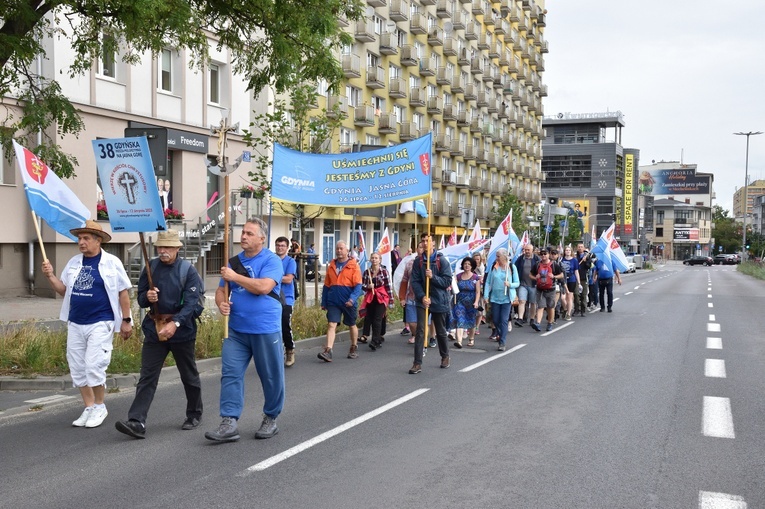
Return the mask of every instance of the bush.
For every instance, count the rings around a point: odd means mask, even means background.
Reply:
[[[761,280],[765,280],[765,265],[761,262],[748,261],[742,263],[737,266],[737,270],[743,273],[751,276]]]

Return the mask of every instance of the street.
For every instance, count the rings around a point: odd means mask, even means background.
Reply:
[[[247,375],[246,412],[239,422],[242,439],[235,443],[216,444],[203,439],[204,432],[218,426],[219,372],[203,374],[204,417],[199,430],[180,431],[186,401],[179,381],[160,383],[148,420],[146,440],[132,440],[114,429],[115,420],[125,419],[133,396],[131,389],[107,395],[108,418],[103,426],[94,429],[74,428],[69,423],[80,414],[79,400],[35,413],[0,418],[0,508],[192,507],[431,508],[744,508],[765,507],[765,427],[764,376],[765,284],[726,267],[671,266],[624,275],[612,313],[591,312],[568,323],[560,319],[552,333],[534,333],[530,327],[512,328],[506,352],[498,352],[483,327],[475,348],[451,349],[451,369],[440,369],[437,350],[428,350],[421,375],[406,374],[412,363],[412,348],[396,327],[389,329],[384,347],[376,352],[361,344],[359,360],[345,359],[348,342],[336,344],[334,362],[328,365],[315,358],[319,349],[299,350],[296,366],[287,370],[287,398],[276,438],[253,440],[261,418],[262,392],[253,368]]]

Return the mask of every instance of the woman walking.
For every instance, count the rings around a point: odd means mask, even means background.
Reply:
[[[520,284],[517,269],[514,264],[509,263],[508,251],[501,247],[496,254],[496,263],[488,275],[484,291],[484,299],[490,302],[492,311],[491,316],[498,334],[498,351],[505,351],[512,303],[516,296],[516,289]]]
[[[465,257],[462,261],[462,272],[456,276],[459,293],[455,296],[456,302],[452,310],[453,320],[453,324],[456,329],[454,346],[460,350],[462,347],[462,341],[466,328],[469,336],[468,347],[474,346],[474,335],[476,323],[476,313],[479,306],[481,285],[480,278],[474,271],[477,265],[475,260],[470,257]]]
[[[581,288],[579,277],[579,263],[576,257],[572,253],[572,248],[568,245],[564,250],[564,257],[559,261],[565,273],[566,294],[561,297],[565,299],[564,306],[565,307],[564,320],[570,321],[573,313],[574,305],[574,298],[575,292],[579,292]]]
[[[371,265],[370,268],[364,271],[362,281],[362,288],[365,292],[364,303],[366,311],[366,315],[365,319],[370,321],[371,325],[372,338],[369,343],[370,349],[375,350],[382,347],[382,322],[385,316],[387,308],[391,301],[391,295],[390,276],[386,267],[381,265],[381,256],[377,251],[370,256]]]

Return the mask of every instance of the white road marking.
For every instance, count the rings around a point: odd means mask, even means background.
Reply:
[[[709,314],[709,321],[712,322],[716,321],[715,319],[715,315],[713,314]]]
[[[243,476],[253,472],[264,470],[305,450],[331,438],[381,414],[406,402],[421,395],[430,390],[427,388],[422,388],[387,404],[317,436],[274,456],[256,464],[250,467],[239,476]]]
[[[708,323],[707,326],[707,330],[710,332],[720,332],[721,328],[720,324],[714,323]]]
[[[712,290],[711,286],[709,287],[708,287],[707,291],[711,291]]]
[[[638,290],[640,287],[641,286],[638,286],[634,287],[634,290]]]
[[[53,395],[30,400],[23,401],[26,403],[37,405],[42,405],[62,401],[73,399],[77,399],[77,396],[57,395]]]
[[[713,303],[709,302],[708,305],[709,308],[713,308]]]
[[[495,355],[484,360],[459,370],[460,373],[463,373],[471,371],[488,363],[510,354],[526,346],[526,344],[520,344],[502,353]]]
[[[722,344],[722,340],[721,338],[713,337],[707,337],[707,343],[706,348],[709,349],[721,349],[723,348]]]
[[[723,493],[700,491],[699,494],[699,509],[747,509],[748,506],[743,497]]]
[[[634,292],[627,292],[626,291],[625,296],[628,295],[632,294]]]
[[[703,403],[703,416],[702,423],[704,436],[723,438],[735,438],[731,407],[729,398],[704,396]]]
[[[725,361],[721,359],[705,359],[705,377],[726,378],[726,374]]]
[[[712,294],[708,294],[707,298],[708,296],[708,298],[712,298]]]
[[[544,333],[540,336],[545,337],[556,332],[556,331],[561,330],[571,325],[576,322],[570,321],[555,327],[554,326],[553,330],[544,332]]]

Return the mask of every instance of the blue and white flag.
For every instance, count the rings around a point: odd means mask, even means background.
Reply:
[[[428,214],[427,208],[424,200],[420,199],[421,200],[402,202],[399,208],[399,212],[403,214],[409,212],[416,212],[420,217],[427,218]]]
[[[491,269],[496,259],[496,252],[501,248],[507,249],[511,257],[510,261],[514,261],[515,253],[519,252],[520,241],[512,226],[512,209],[506,217],[500,224],[491,240],[491,246],[488,255],[486,265],[487,270]]]
[[[608,271],[612,273],[616,270],[624,272],[628,269],[626,256],[614,236],[615,228],[615,223],[611,223],[613,224],[606,230],[603,233],[592,250],[603,263],[603,267]]]
[[[13,144],[23,183],[30,207],[36,215],[44,219],[49,226],[57,232],[75,241],[78,239],[70,233],[71,229],[83,227],[90,216],[90,211],[53,171],[33,153],[20,145],[14,139]]]

